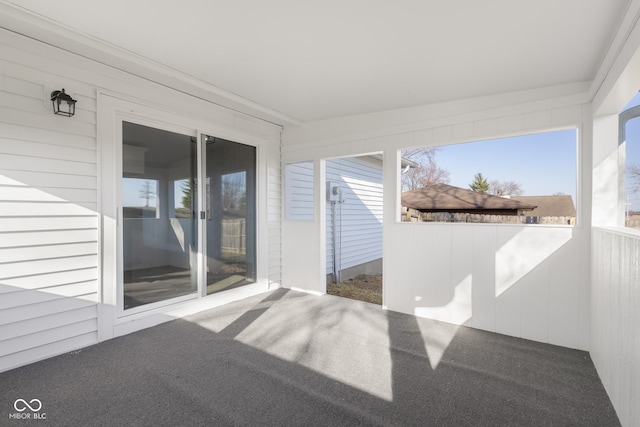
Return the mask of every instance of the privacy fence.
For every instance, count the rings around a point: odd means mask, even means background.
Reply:
[[[495,223],[518,224],[553,224],[574,225],[577,218],[566,216],[549,216],[541,217],[537,216],[515,215],[499,215],[449,212],[422,212],[412,209],[408,209],[403,207],[401,213],[402,222],[439,222],[462,223]]]

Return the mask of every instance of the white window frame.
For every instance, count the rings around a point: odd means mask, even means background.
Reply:
[[[618,198],[620,207],[617,221],[618,225],[627,229],[632,229],[626,227],[626,170],[627,166],[626,157],[626,146],[627,142],[626,137],[626,126],[629,121],[640,117],[640,105],[626,109],[618,115],[619,124],[618,133]]]

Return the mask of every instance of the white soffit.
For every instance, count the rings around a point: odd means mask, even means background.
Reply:
[[[168,70],[185,74],[194,82],[202,82],[202,89],[220,88],[272,111],[281,123],[303,122],[553,86],[590,82],[594,79],[631,0],[539,0],[533,1],[493,0],[420,1],[416,0],[334,0],[312,1],[288,0],[181,0],[120,0],[98,1],[76,0],[9,0],[5,3],[41,16],[79,34],[134,54]]]

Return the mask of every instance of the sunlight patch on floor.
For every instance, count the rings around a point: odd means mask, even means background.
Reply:
[[[389,347],[388,326],[383,316],[369,316],[368,313],[373,305],[362,303],[367,306],[337,303],[328,308],[324,303],[309,301],[280,301],[276,304],[289,304],[286,310],[265,311],[256,322],[251,324],[235,338],[239,341],[283,360],[301,365],[318,373],[387,401],[392,401],[392,365]],[[360,349],[364,346],[375,349],[364,354]],[[284,311],[288,319],[283,322],[282,315]]]
[[[426,349],[432,369],[436,369],[442,357],[458,330],[458,325],[463,325],[471,319],[472,315],[472,275],[468,274],[455,288],[453,297],[450,302],[444,305],[436,307],[416,307],[413,313],[417,316],[449,323],[451,324],[451,328],[447,329],[439,329],[439,335],[434,335],[421,328],[422,334]]]

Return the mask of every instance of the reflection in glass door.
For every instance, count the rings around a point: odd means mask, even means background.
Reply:
[[[218,138],[203,136],[205,149],[206,171],[206,213],[206,276],[207,294],[217,292],[256,282],[256,148],[254,147]]]
[[[197,292],[197,221],[195,217],[197,197],[195,197],[197,144],[193,137],[123,121],[122,212],[122,239],[124,310],[152,303],[163,301]]]

